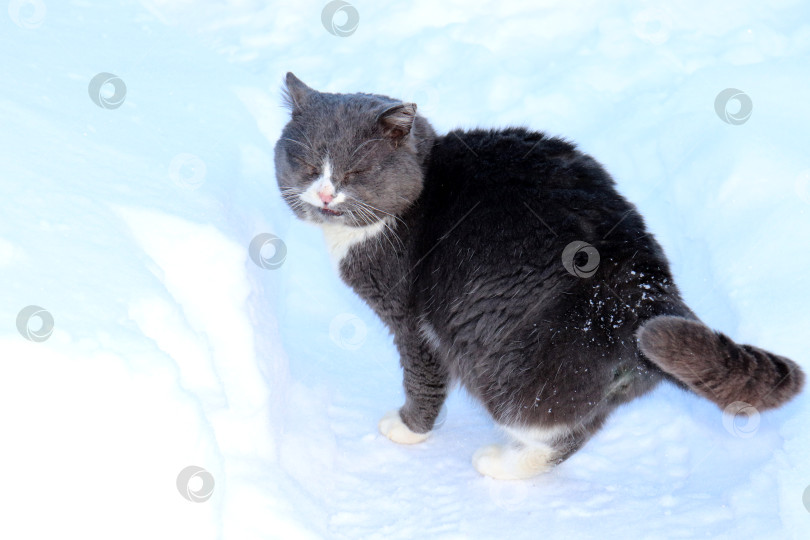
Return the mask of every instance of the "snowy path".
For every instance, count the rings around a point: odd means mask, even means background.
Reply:
[[[808,538],[810,515],[801,498],[810,481],[810,398],[806,393],[785,408],[729,427],[715,406],[668,386],[621,409],[585,448],[552,473],[528,482],[497,482],[477,476],[469,461],[475,449],[500,437],[482,410],[461,391],[450,396],[445,424],[419,447],[398,447],[376,433],[377,418],[402,402],[399,367],[391,339],[369,309],[337,280],[317,231],[293,219],[280,200],[273,175],[272,145],[286,119],[277,88],[288,69],[319,90],[381,92],[416,101],[437,129],[522,124],[569,137],[606,165],[665,246],[686,299],[705,321],[735,337],[792,357],[810,370],[807,270],[810,260],[810,161],[808,157],[810,7],[799,1],[683,2],[678,11],[655,2],[502,2],[354,3],[361,21],[350,37],[332,36],[320,22],[325,2],[183,1],[11,1],[0,17],[3,82],[0,88],[0,412],[0,537],[7,538],[412,538]],[[725,88],[739,88],[752,98],[753,114],[741,125],[724,124],[715,112],[714,99]],[[279,269],[262,269],[248,256],[251,239],[265,232],[283,238],[288,255]],[[192,464],[208,470],[215,483],[209,500],[194,504],[178,493],[177,474]],[[55,321],[51,337],[40,342],[25,340],[16,327],[19,312],[30,304],[45,308]],[[99,107],[88,95],[90,80],[103,71],[118,76],[127,88],[116,108]]]

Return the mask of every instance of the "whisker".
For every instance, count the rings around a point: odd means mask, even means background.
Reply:
[[[312,143],[311,141],[306,134],[301,128],[298,128],[297,130],[299,134],[303,136],[307,141],[309,143],[309,147],[312,151],[313,147]]]
[[[284,137],[280,139],[292,142],[301,146],[307,149],[307,150],[314,151],[311,146],[309,146],[301,142],[291,138],[289,138]]]
[[[362,143],[350,154],[349,158],[350,158],[361,148],[367,144],[372,142],[385,140],[382,138],[379,138],[375,139],[371,139],[366,141]]]
[[[380,209],[375,207],[370,204],[360,200],[347,194],[347,196],[355,200],[360,204],[369,208],[377,211],[387,215],[400,222],[407,228],[408,228],[407,224],[400,217]]]
[[[364,220],[366,223],[366,225],[369,225],[376,221],[376,216],[367,209],[358,204],[353,205],[359,213],[364,216]]]
[[[354,206],[358,211],[371,218],[368,222],[381,221],[386,230],[382,233],[396,251],[396,247],[389,237],[391,234],[403,250],[405,245],[402,239],[388,221],[389,218],[378,219],[368,207],[363,202],[353,197],[350,197],[355,200]]]

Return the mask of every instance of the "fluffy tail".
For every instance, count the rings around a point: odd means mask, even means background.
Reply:
[[[638,341],[641,352],[664,371],[684,383],[698,394],[714,402],[723,409],[735,401],[743,401],[760,410],[778,407],[787,402],[801,391],[805,377],[800,367],[792,360],[749,345],[739,345],[723,334],[713,331],[701,322],[674,316],[658,316],[647,321],[637,332]]]

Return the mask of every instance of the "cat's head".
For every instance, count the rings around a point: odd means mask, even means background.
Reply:
[[[423,168],[436,134],[426,120],[416,113],[416,105],[399,101],[382,95],[321,93],[312,89],[288,72],[284,91],[285,101],[291,112],[291,117],[275,147],[276,177],[284,199],[299,218],[321,224],[340,224],[350,226],[364,226],[402,214],[418,198],[423,186]]]

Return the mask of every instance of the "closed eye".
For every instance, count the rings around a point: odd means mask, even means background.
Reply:
[[[344,174],[344,180],[350,180],[368,172],[368,169],[356,169],[358,170],[353,170],[348,172]]]
[[[294,156],[293,158],[296,163],[303,168],[305,173],[309,176],[317,176],[320,172],[320,168],[306,161],[301,158]]]

